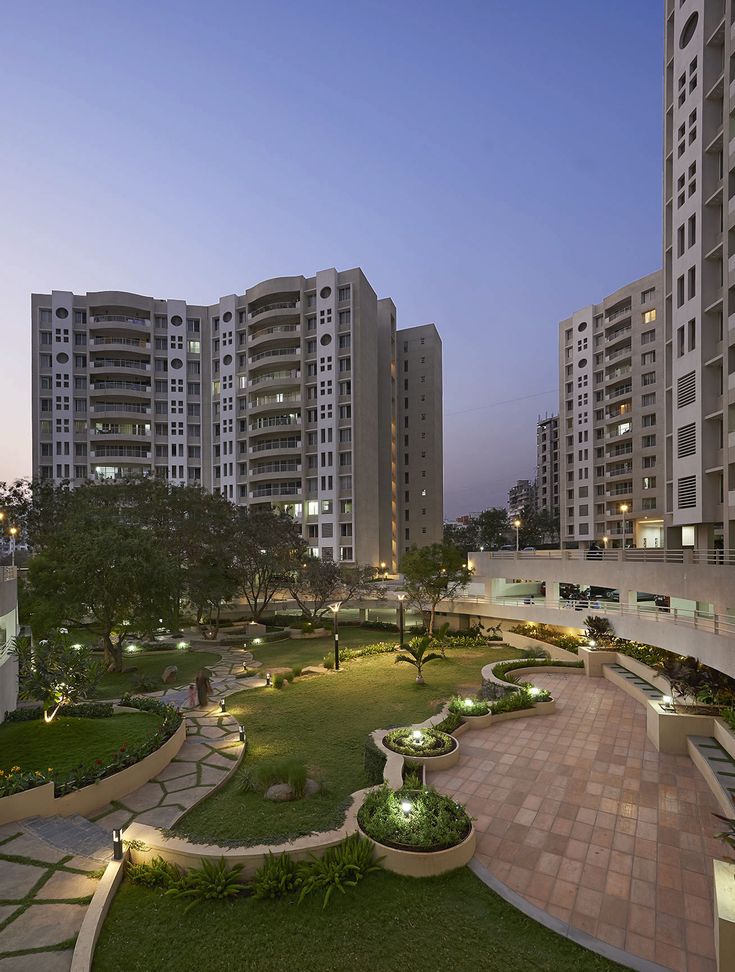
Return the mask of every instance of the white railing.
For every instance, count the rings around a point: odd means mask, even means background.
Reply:
[[[646,563],[685,564],[720,566],[735,566],[735,550],[727,551],[720,549],[697,549],[639,548],[621,549],[617,548],[610,550],[565,550],[557,549],[526,551],[493,551],[487,552],[491,559],[514,560],[524,560],[547,559],[554,560],[628,562],[633,563]]]

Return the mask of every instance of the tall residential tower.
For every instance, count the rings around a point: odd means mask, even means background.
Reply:
[[[294,515],[315,555],[347,562],[395,565],[406,548],[441,539],[443,514],[441,341],[433,324],[397,331],[394,302],[378,298],[360,268],[339,272],[331,268],[310,277],[277,277],[205,306],[114,291],[77,295],[60,291],[32,296],[34,477],[77,483],[152,475],[175,484],[195,483],[220,492],[238,505],[278,505]]]

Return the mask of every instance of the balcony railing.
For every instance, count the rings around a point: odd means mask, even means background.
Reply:
[[[150,343],[141,339],[129,338],[124,338],[112,336],[106,337],[96,337],[91,341],[91,345],[111,345],[122,346],[146,350],[150,349]]]
[[[93,392],[101,390],[118,390],[122,389],[146,393],[147,395],[150,391],[150,385],[140,383],[125,381],[113,381],[97,381],[92,384],[90,390]]]
[[[597,551],[557,549],[529,551],[494,551],[486,553],[490,558],[496,560],[561,560],[616,561],[639,563],[690,564],[716,566],[735,566],[735,550],[727,551],[720,549],[699,549],[687,548],[683,549],[647,547],[643,548],[604,550]],[[616,511],[616,516],[621,516],[620,512]],[[625,516],[630,517],[630,510]]]
[[[298,334],[300,330],[300,325],[292,324],[290,325],[276,325],[255,331],[250,334],[250,340],[251,342],[263,337],[275,334]]]
[[[138,403],[109,403],[94,405],[91,410],[94,413],[98,412],[101,413],[120,412],[129,413],[150,414],[150,407],[146,405]]]
[[[265,374],[261,374],[249,380],[247,385],[251,387],[266,382],[285,380],[300,381],[301,376],[301,372],[297,370],[286,370],[288,371],[273,372]]]
[[[150,319],[146,319],[126,316],[127,315],[97,315],[92,318],[92,323],[112,323],[116,322],[141,326],[149,326],[151,322]]]
[[[250,494],[252,498],[271,496],[290,496],[302,494],[302,483],[267,484],[253,487]]]
[[[263,359],[284,356],[301,356],[301,347],[294,347],[292,348],[283,348],[269,349],[256,353],[249,358],[249,364],[252,364]]]
[[[130,370],[145,371],[150,371],[150,364],[143,361],[124,359],[95,359],[92,363],[92,367],[96,369],[113,368],[118,368]]]
[[[273,302],[269,304],[261,305],[248,313],[248,321],[267,312],[274,310],[298,310],[300,306],[300,301],[283,301],[279,302]]]
[[[248,452],[254,453],[267,451],[301,449],[301,439],[294,437],[272,440],[262,440],[249,447]]]
[[[274,416],[267,418],[259,419],[254,423],[250,425],[250,431],[257,431],[261,429],[279,426],[299,426],[301,423],[301,418],[297,416]]]

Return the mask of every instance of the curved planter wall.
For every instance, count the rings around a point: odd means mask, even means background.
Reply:
[[[112,801],[121,799],[153,778],[175,757],[186,738],[186,724],[183,720],[175,733],[157,750],[133,765],[121,770],[113,775],[58,798],[54,797],[54,784],[49,783],[0,799],[0,825],[20,820],[29,816],[49,817],[54,816],[88,815],[102,808]]]
[[[374,842],[376,859],[382,858],[381,865],[391,872],[406,876],[419,878],[436,876],[466,865],[474,854],[476,843],[476,833],[473,825],[463,842],[453,847],[438,851],[415,851],[403,850],[387,846],[376,841],[367,835],[358,824],[358,833]]]

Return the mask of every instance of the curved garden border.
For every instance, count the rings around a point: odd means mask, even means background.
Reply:
[[[15,794],[0,798],[0,825],[17,821],[30,816],[40,817],[81,815],[86,816],[125,796],[157,776],[178,753],[186,738],[186,721],[182,720],[175,732],[155,751],[134,764],[95,782],[58,798],[54,796],[54,783],[50,782]],[[123,707],[116,707],[117,711],[140,711]]]

